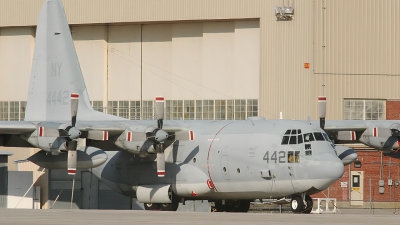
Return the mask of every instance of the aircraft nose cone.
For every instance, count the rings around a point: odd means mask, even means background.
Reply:
[[[329,178],[335,179],[335,181],[340,178],[341,178],[344,173],[344,166],[342,161],[336,156],[332,154],[327,157],[329,159],[325,162],[324,163],[325,171],[325,175]]]
[[[319,161],[320,168],[313,171],[314,175],[319,178],[314,181],[316,182],[312,185],[317,189],[322,191],[327,188],[332,184],[342,177],[342,176],[344,172],[344,166],[342,161],[335,155],[326,153],[327,154],[322,154],[318,157],[317,161]]]

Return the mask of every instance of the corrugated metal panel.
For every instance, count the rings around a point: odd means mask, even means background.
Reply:
[[[281,1],[265,1],[263,7],[261,25],[261,75],[260,88],[261,110],[260,114],[264,115],[268,118],[278,118],[281,110],[284,118],[289,118],[306,119],[307,115],[312,115],[314,111],[313,85],[314,81],[313,76],[313,41],[312,37],[313,31],[313,1],[309,0],[303,0],[300,5],[296,0],[294,3],[294,16],[292,21],[278,21],[274,14],[274,6],[283,6]],[[311,69],[304,69],[304,63],[311,63]]]
[[[400,46],[398,42],[400,38],[399,26],[400,16],[394,11],[400,8],[400,1],[356,0],[352,1],[340,0],[328,0],[324,1],[316,1],[316,10],[317,14],[315,40],[315,58],[317,67],[315,71],[321,82],[317,84],[316,88],[321,85],[325,75],[326,92],[329,101],[330,111],[336,119],[340,119],[343,111],[343,98],[369,98],[396,99],[400,98],[400,94],[397,87],[400,75]]]
[[[162,1],[158,0],[112,0],[114,1],[106,0],[73,0],[65,1],[63,2],[69,22],[73,24],[102,23],[149,21],[165,21],[188,20],[228,19],[233,18],[249,18],[260,17],[259,12],[259,7],[260,0],[239,0],[227,1],[205,0],[201,1],[193,0],[166,0]],[[18,0],[14,1],[4,0],[0,0],[0,26],[27,26],[36,24],[40,7],[43,1],[41,0]]]
[[[0,0],[0,27],[7,26],[28,26],[35,25],[37,22],[39,11],[43,0]]]

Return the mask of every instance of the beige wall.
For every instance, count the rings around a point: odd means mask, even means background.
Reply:
[[[373,0],[286,0],[230,0],[179,0],[173,1],[141,0],[64,0],[67,17],[75,30],[82,26],[80,33],[97,36],[92,40],[83,42],[77,48],[80,59],[85,56],[92,64],[83,63],[82,68],[92,100],[117,100],[123,95],[133,98],[138,97],[137,66],[134,61],[139,57],[137,42],[127,43],[116,43],[112,41],[128,36],[133,40],[139,37],[128,34],[139,34],[133,30],[143,24],[143,71],[143,100],[152,99],[154,95],[163,94],[168,98],[220,98],[254,96],[252,91],[237,91],[248,86],[258,92],[260,115],[277,119],[281,110],[285,118],[304,119],[310,114],[313,119],[317,118],[316,98],[324,93],[328,98],[328,119],[342,119],[343,98],[365,98],[400,99],[400,94],[397,88],[400,75],[400,29],[400,14],[396,13],[400,6],[400,0],[379,1]],[[0,34],[11,27],[20,26],[27,29],[36,23],[41,0],[22,0],[13,2],[0,0]],[[284,4],[293,6],[295,14],[292,21],[277,21],[273,8]],[[16,85],[5,75],[13,72],[14,67],[6,66],[0,61],[0,76],[5,82],[1,86]],[[259,29],[250,28],[240,29],[239,24],[248,20],[259,21]],[[29,40],[19,40],[25,43],[18,47],[21,57],[31,57],[32,53],[21,49]],[[2,58],[9,54],[15,58],[15,54],[3,49],[1,41],[7,37],[0,36],[0,46]],[[259,81],[249,80],[243,74],[247,71],[259,75]],[[13,89],[26,90],[28,82],[24,80],[21,85]],[[3,90],[0,99],[22,98],[17,94],[6,98]],[[164,81],[163,85],[150,83],[157,78]],[[226,59],[225,63],[212,61],[216,57]],[[256,48],[259,44],[256,54],[245,50]],[[310,69],[304,69],[304,62],[310,62]],[[235,74],[234,79],[225,79],[231,73]],[[259,55],[258,68],[253,60]],[[100,29],[99,33],[91,33],[90,29]],[[215,27],[219,32],[207,32]],[[31,67],[27,62],[20,68]],[[181,97],[181,91],[189,88]],[[76,34],[72,34],[77,45]],[[122,93],[117,86],[124,87]]]
[[[30,74],[32,57],[33,57],[33,49],[34,39],[33,37],[34,29],[30,27],[11,27],[7,28],[0,28],[0,75],[1,79],[0,86],[0,97],[4,102],[3,98],[9,101],[26,101],[27,97],[29,82],[28,78]]]

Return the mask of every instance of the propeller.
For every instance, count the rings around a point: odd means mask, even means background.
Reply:
[[[318,112],[320,120],[320,128],[324,130],[325,126],[326,107],[326,96],[318,96]]]
[[[68,174],[71,175],[75,175],[76,173],[77,157],[77,140],[80,136],[81,134],[80,130],[75,127],[79,100],[79,94],[75,93],[71,94],[71,126],[67,127],[66,131],[68,132],[67,142],[68,156]]]
[[[168,133],[163,130],[162,131],[164,112],[164,97],[162,96],[158,96],[157,98],[156,96],[155,107],[155,112],[157,121],[157,125],[158,129],[156,129],[153,133],[153,137],[152,137],[155,143],[155,147],[157,155],[157,173],[158,177],[164,177],[165,175],[165,163],[164,146],[164,142],[168,137]]]

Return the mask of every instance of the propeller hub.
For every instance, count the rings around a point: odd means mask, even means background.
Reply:
[[[155,140],[160,143],[164,142],[168,137],[168,133],[163,130],[158,130],[155,134]]]
[[[74,140],[80,137],[81,133],[81,131],[75,127],[71,127],[68,131],[68,135],[71,140]]]

